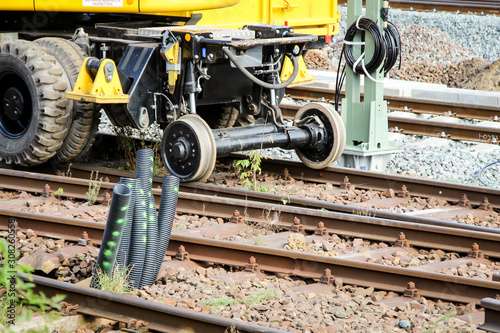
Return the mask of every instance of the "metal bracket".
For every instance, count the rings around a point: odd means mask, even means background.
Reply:
[[[87,57],[84,61],[72,92],[66,92],[66,98],[73,100],[84,102],[88,102],[100,104],[125,104],[129,102],[129,95],[123,93],[122,86],[117,72],[115,63],[110,59],[103,59],[100,63],[99,68],[94,78],[87,68],[87,62],[96,60],[96,58]]]

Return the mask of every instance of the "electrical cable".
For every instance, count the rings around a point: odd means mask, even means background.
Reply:
[[[481,176],[483,171],[490,166],[495,164],[500,163],[500,160],[494,162],[492,162],[482,167],[480,171],[479,170],[478,178],[481,183],[486,186],[490,186],[487,184],[483,181]]]
[[[222,49],[224,52],[233,63],[245,76],[258,85],[268,89],[282,89],[286,87],[293,82],[299,71],[299,67],[298,56],[290,56],[294,68],[290,78],[283,82],[278,84],[273,84],[265,82],[257,78],[248,71],[244,66],[240,64],[235,54],[228,49],[230,48],[224,47]]]
[[[375,72],[386,58],[386,45],[383,31],[374,21],[363,17],[361,17],[347,29],[344,41],[344,54],[347,65],[356,73],[364,73],[363,65],[360,61],[360,59],[356,59],[353,54],[353,45],[354,38],[357,33],[361,31],[364,38],[364,32],[366,31],[371,34],[374,42],[374,50],[373,55],[369,62],[364,66],[367,72]],[[364,53],[364,46],[362,46],[362,53]],[[361,62],[365,62],[362,59]]]
[[[394,65],[399,57],[399,70],[401,67],[401,38],[399,33],[395,25],[391,22],[387,20],[387,26],[384,30],[384,34],[386,45],[386,57],[384,67],[384,76],[388,73]]]
[[[345,63],[342,68],[342,72],[340,72],[341,65],[343,56],[345,49],[345,44],[343,44],[338,65],[336,81],[335,92],[335,103],[334,103],[336,112],[339,112],[339,106],[341,91],[346,74],[346,68]]]
[[[338,65],[335,92],[335,109],[339,112],[341,90],[346,76],[346,65],[342,66],[342,58],[345,57],[347,65],[355,72],[363,72],[373,81],[378,82],[368,73],[377,70],[383,61],[385,61],[383,68],[385,77],[399,57],[399,70],[401,67],[401,37],[395,25],[391,22],[387,21],[387,25],[382,36],[381,30],[375,22],[369,19],[359,17],[349,28],[345,36]],[[365,65],[363,59],[365,42],[353,42],[354,37],[358,31],[364,32],[366,29],[373,37],[375,44],[375,50],[374,55],[369,63]],[[353,57],[353,45],[362,45],[362,56],[357,59]],[[361,38],[364,40],[364,33]]]

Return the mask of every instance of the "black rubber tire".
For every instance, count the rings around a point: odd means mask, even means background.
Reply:
[[[53,157],[61,146],[68,132],[70,124],[71,111],[70,106],[64,95],[69,86],[69,79],[58,61],[43,47],[35,43],[21,40],[0,43],[0,157],[6,164],[15,164],[23,166],[30,166],[42,163]]]
[[[230,105],[222,107],[215,124],[212,128],[220,129],[223,128],[230,128],[234,126],[238,118],[239,114],[239,113],[238,109]]]
[[[54,158],[57,162],[66,162],[80,157],[88,152],[96,138],[100,119],[100,115],[96,107],[91,103],[84,103],[77,101],[69,101],[72,106],[72,115],[71,124],[68,134],[61,147],[57,152]],[[77,45],[66,39],[49,37],[36,40],[36,43],[46,48],[50,54],[54,56],[62,66],[70,80],[71,85],[69,90],[72,90],[77,79],[85,56],[82,50]]]

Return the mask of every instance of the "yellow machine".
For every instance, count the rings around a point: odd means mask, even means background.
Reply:
[[[198,15],[202,15],[197,24],[208,26],[217,26],[237,29],[249,24],[264,24],[286,26],[293,27],[295,32],[300,33],[313,34],[319,36],[322,41],[330,42],[332,35],[338,34],[339,29],[340,13],[337,9],[337,1],[325,0],[241,0],[238,4],[231,6],[215,10],[199,10],[186,12],[182,13],[183,16],[192,17]]]
[[[27,11],[50,12],[86,12],[115,13],[148,13],[177,12],[221,8],[237,4],[241,0],[212,0],[208,1],[204,0],[112,0],[80,0],[76,1],[72,0],[19,0],[17,1],[3,1],[0,5],[0,10],[9,11]]]
[[[265,147],[279,147],[295,149],[305,164],[313,168],[321,168],[338,158],[345,142],[342,120],[330,106],[317,104],[309,105],[299,112],[294,126],[284,123],[279,106],[286,86],[307,75],[301,55],[305,48],[317,42],[314,32],[326,37],[337,32],[339,17],[335,1],[311,0],[272,0],[266,1],[228,0],[19,0],[0,2],[0,87],[0,159],[7,164],[29,166],[49,161],[69,161],[83,156],[91,147],[97,132],[100,110],[104,110],[114,126],[146,129],[155,122],[163,128],[162,159],[168,171],[185,181],[204,180],[212,173],[216,157],[236,151]]]

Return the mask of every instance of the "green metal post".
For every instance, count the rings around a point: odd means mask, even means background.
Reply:
[[[387,103],[383,97],[384,91],[383,80],[384,76],[383,61],[377,70],[369,74],[376,81],[373,81],[363,73],[356,73],[347,65],[346,72],[345,97],[342,101],[342,110],[341,114],[346,128],[346,144],[344,154],[338,162],[342,165],[362,169],[383,171],[387,162],[395,148],[395,142],[389,141],[388,130]],[[383,0],[366,0],[366,11],[364,17],[375,21],[383,29],[381,14]],[[347,25],[348,27],[362,15],[362,0],[348,0]],[[365,36],[365,64],[370,61],[374,53],[375,45],[371,34],[367,32]],[[361,55],[361,46],[354,45],[353,54],[356,59]],[[361,102],[361,75],[364,80],[364,98]],[[354,42],[360,42],[362,33],[358,32],[354,38]]]

